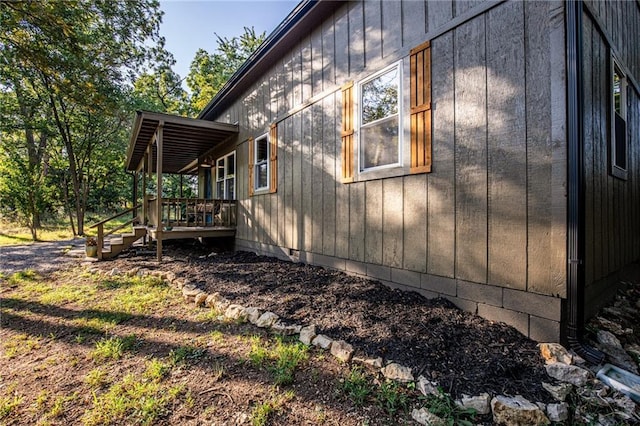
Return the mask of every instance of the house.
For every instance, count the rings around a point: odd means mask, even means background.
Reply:
[[[640,255],[640,1],[401,1],[302,2],[228,82],[192,123],[204,122],[219,131],[197,150],[180,140],[179,118],[139,115],[127,163],[129,170],[151,170],[176,154],[191,154],[169,168],[174,172],[198,172],[201,197],[234,200],[235,248],[338,269],[431,297],[444,296],[463,309],[493,320],[507,322],[535,341],[569,341],[580,352],[590,354],[580,343],[583,320],[615,293],[615,282]],[[182,130],[189,141],[193,133],[188,126]],[[158,140],[168,150],[158,156]]]

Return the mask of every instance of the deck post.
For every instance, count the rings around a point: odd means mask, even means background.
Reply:
[[[133,212],[132,213],[132,218],[135,219],[137,218],[138,214],[137,208],[134,207],[137,206],[138,192],[138,172],[134,171],[132,175],[133,177],[133,195],[132,200],[134,208]]]
[[[163,151],[163,128],[164,122],[160,120],[156,133],[156,141],[157,159],[156,164],[157,186],[157,195],[156,199],[157,207],[157,222],[156,226],[157,260],[159,264],[162,260],[162,243],[163,223],[162,200],[162,173]]]

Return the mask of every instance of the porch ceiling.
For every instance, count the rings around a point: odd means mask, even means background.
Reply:
[[[189,118],[167,114],[142,111],[137,111],[127,153],[126,167],[128,171],[135,171],[141,168],[147,148],[151,145],[152,163],[152,173],[156,170],[157,151],[154,141],[154,135],[160,124],[163,125],[163,138],[162,173],[186,173],[193,172],[199,157],[234,135],[238,134],[238,126],[229,124]]]

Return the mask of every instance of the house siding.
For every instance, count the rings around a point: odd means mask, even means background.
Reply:
[[[237,248],[332,267],[431,297],[445,296],[460,307],[496,321],[507,321],[529,337],[558,340],[565,287],[566,201],[564,192],[566,171],[565,134],[564,6],[562,2],[476,2],[365,1],[347,3],[300,39],[299,43],[228,109],[212,119],[240,123],[241,133],[236,142],[239,210]],[[365,180],[341,184],[341,84],[359,80],[399,60],[403,69],[404,139],[409,140],[409,50],[427,40],[431,40],[432,58],[433,152],[432,173]],[[271,122],[278,121],[278,193],[247,196],[247,139],[265,133]],[[535,299],[536,303],[515,303],[519,299]],[[404,151],[403,160],[407,165],[409,152]]]
[[[640,144],[640,120],[638,84],[640,77],[640,45],[637,40],[640,29],[640,5],[636,2],[615,1],[609,2],[597,2],[587,1],[583,15],[584,93],[584,118],[583,122],[585,186],[585,273],[586,297],[585,315],[590,316],[605,302],[615,296],[614,285],[619,279],[626,266],[640,258]],[[627,94],[628,180],[623,180],[613,177],[609,172],[609,140],[611,131],[610,112],[610,56],[612,50],[627,74],[629,81]]]

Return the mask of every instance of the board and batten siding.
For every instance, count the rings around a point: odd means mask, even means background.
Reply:
[[[618,273],[626,266],[640,258],[640,101],[638,82],[640,78],[640,44],[637,40],[640,29],[640,5],[636,2],[594,2],[588,1],[583,14],[584,96],[584,118],[583,122],[585,186],[585,254],[586,316],[592,315],[600,305],[615,296],[615,292],[611,290],[620,277]],[[610,115],[611,101],[611,54],[612,50],[630,81],[627,88],[627,115],[628,177],[625,181],[612,176],[609,172],[609,148],[611,129]]]
[[[526,335],[539,340],[559,340],[561,301],[565,296],[565,161],[564,108],[564,27],[562,2],[413,1],[348,2],[307,34],[228,109],[215,119],[240,123],[241,133],[236,143],[239,213],[236,247],[330,267],[376,279],[391,286],[417,291],[428,297],[445,296],[463,309],[513,325]],[[403,127],[405,141],[410,140],[409,100],[410,49],[431,40],[432,148],[432,172],[342,183],[341,137],[342,85],[360,80],[399,60],[403,71]],[[266,133],[273,122],[277,122],[278,180],[277,193],[247,196],[247,139]]]

